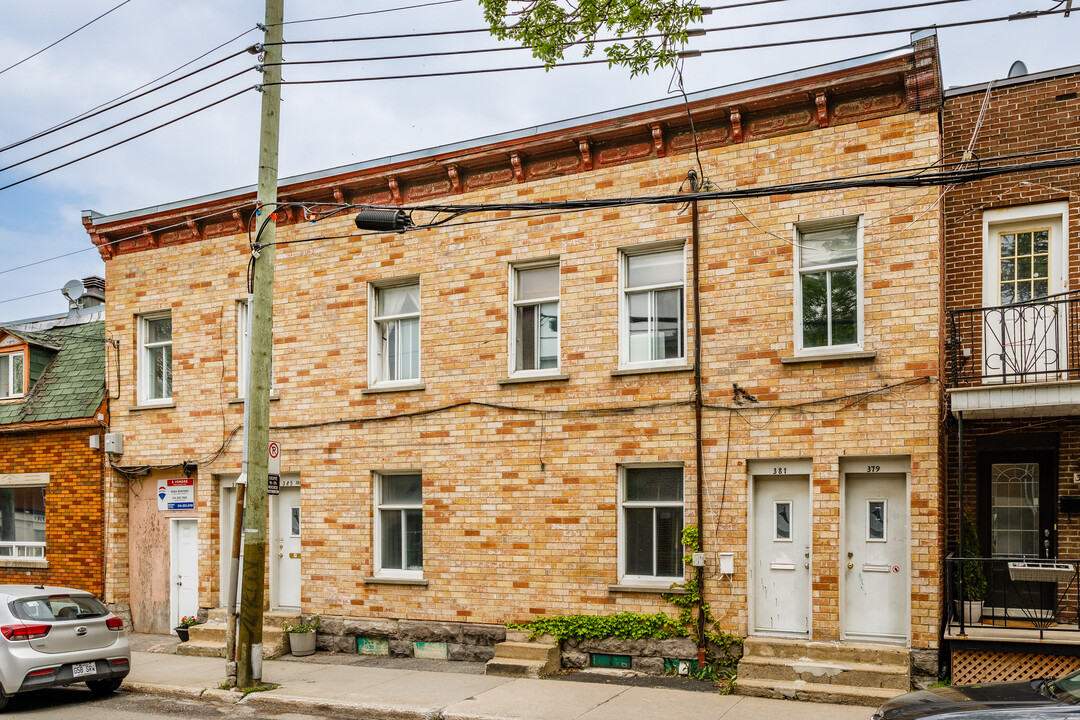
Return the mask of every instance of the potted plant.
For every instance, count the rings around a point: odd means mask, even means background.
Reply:
[[[293,656],[306,656],[314,653],[316,646],[316,632],[320,623],[320,616],[314,615],[307,621],[302,620],[297,624],[293,624],[287,620],[282,622],[282,630],[289,635],[290,651]]]
[[[189,639],[189,628],[199,623],[195,616],[183,616],[180,620],[179,624],[174,629],[181,642],[187,642]]]
[[[977,560],[970,560],[961,564],[963,587],[963,617],[965,624],[973,624],[981,621],[987,584],[987,580],[984,566],[982,562]],[[969,516],[965,515],[962,522],[963,558],[981,558],[981,547],[975,524]]]

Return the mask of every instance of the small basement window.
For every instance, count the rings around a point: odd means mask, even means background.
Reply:
[[[631,669],[631,656],[625,655],[616,655],[600,653],[591,653],[591,666],[595,667],[625,669]]]

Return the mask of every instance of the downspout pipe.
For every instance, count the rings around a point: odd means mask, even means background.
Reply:
[[[696,472],[696,488],[697,526],[700,549],[704,553],[704,521],[703,492],[704,480],[702,364],[700,295],[699,211],[698,200],[694,199],[691,203],[692,233],[692,243],[691,247],[692,261],[693,306],[694,324],[694,398],[695,420]],[[704,666],[706,645],[705,630],[705,612],[702,606],[698,611],[697,626],[698,654],[699,667]],[[706,599],[704,567],[698,566],[695,570],[695,579],[703,606]],[[689,174],[692,191],[696,193],[699,189],[700,180],[692,169]]]

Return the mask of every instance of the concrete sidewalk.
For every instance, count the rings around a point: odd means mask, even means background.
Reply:
[[[473,674],[279,660],[264,662],[262,682],[280,686],[274,690],[247,694],[219,689],[225,677],[224,659],[180,656],[161,652],[137,652],[132,653],[132,670],[124,685],[128,690],[211,699],[218,702],[239,703],[268,712],[323,712],[341,717],[383,720],[624,720],[629,717],[644,720],[736,720],[775,720],[796,715],[802,720],[868,720],[872,708],[819,704],[723,695],[719,693],[632,686],[612,683],[573,682],[557,679],[517,679]]]

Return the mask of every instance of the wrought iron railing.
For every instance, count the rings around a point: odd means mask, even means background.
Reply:
[[[949,311],[950,330],[948,355],[951,368],[950,377],[952,387],[989,383],[1007,384],[1039,382],[1080,378],[1080,292],[1068,292],[1016,304]]]
[[[963,634],[971,627],[990,627],[1023,630],[1039,629],[1041,639],[1045,630],[1080,632],[1080,577],[1080,559],[1039,560],[1028,558],[958,558],[951,555],[946,560],[946,611],[950,625]]]

